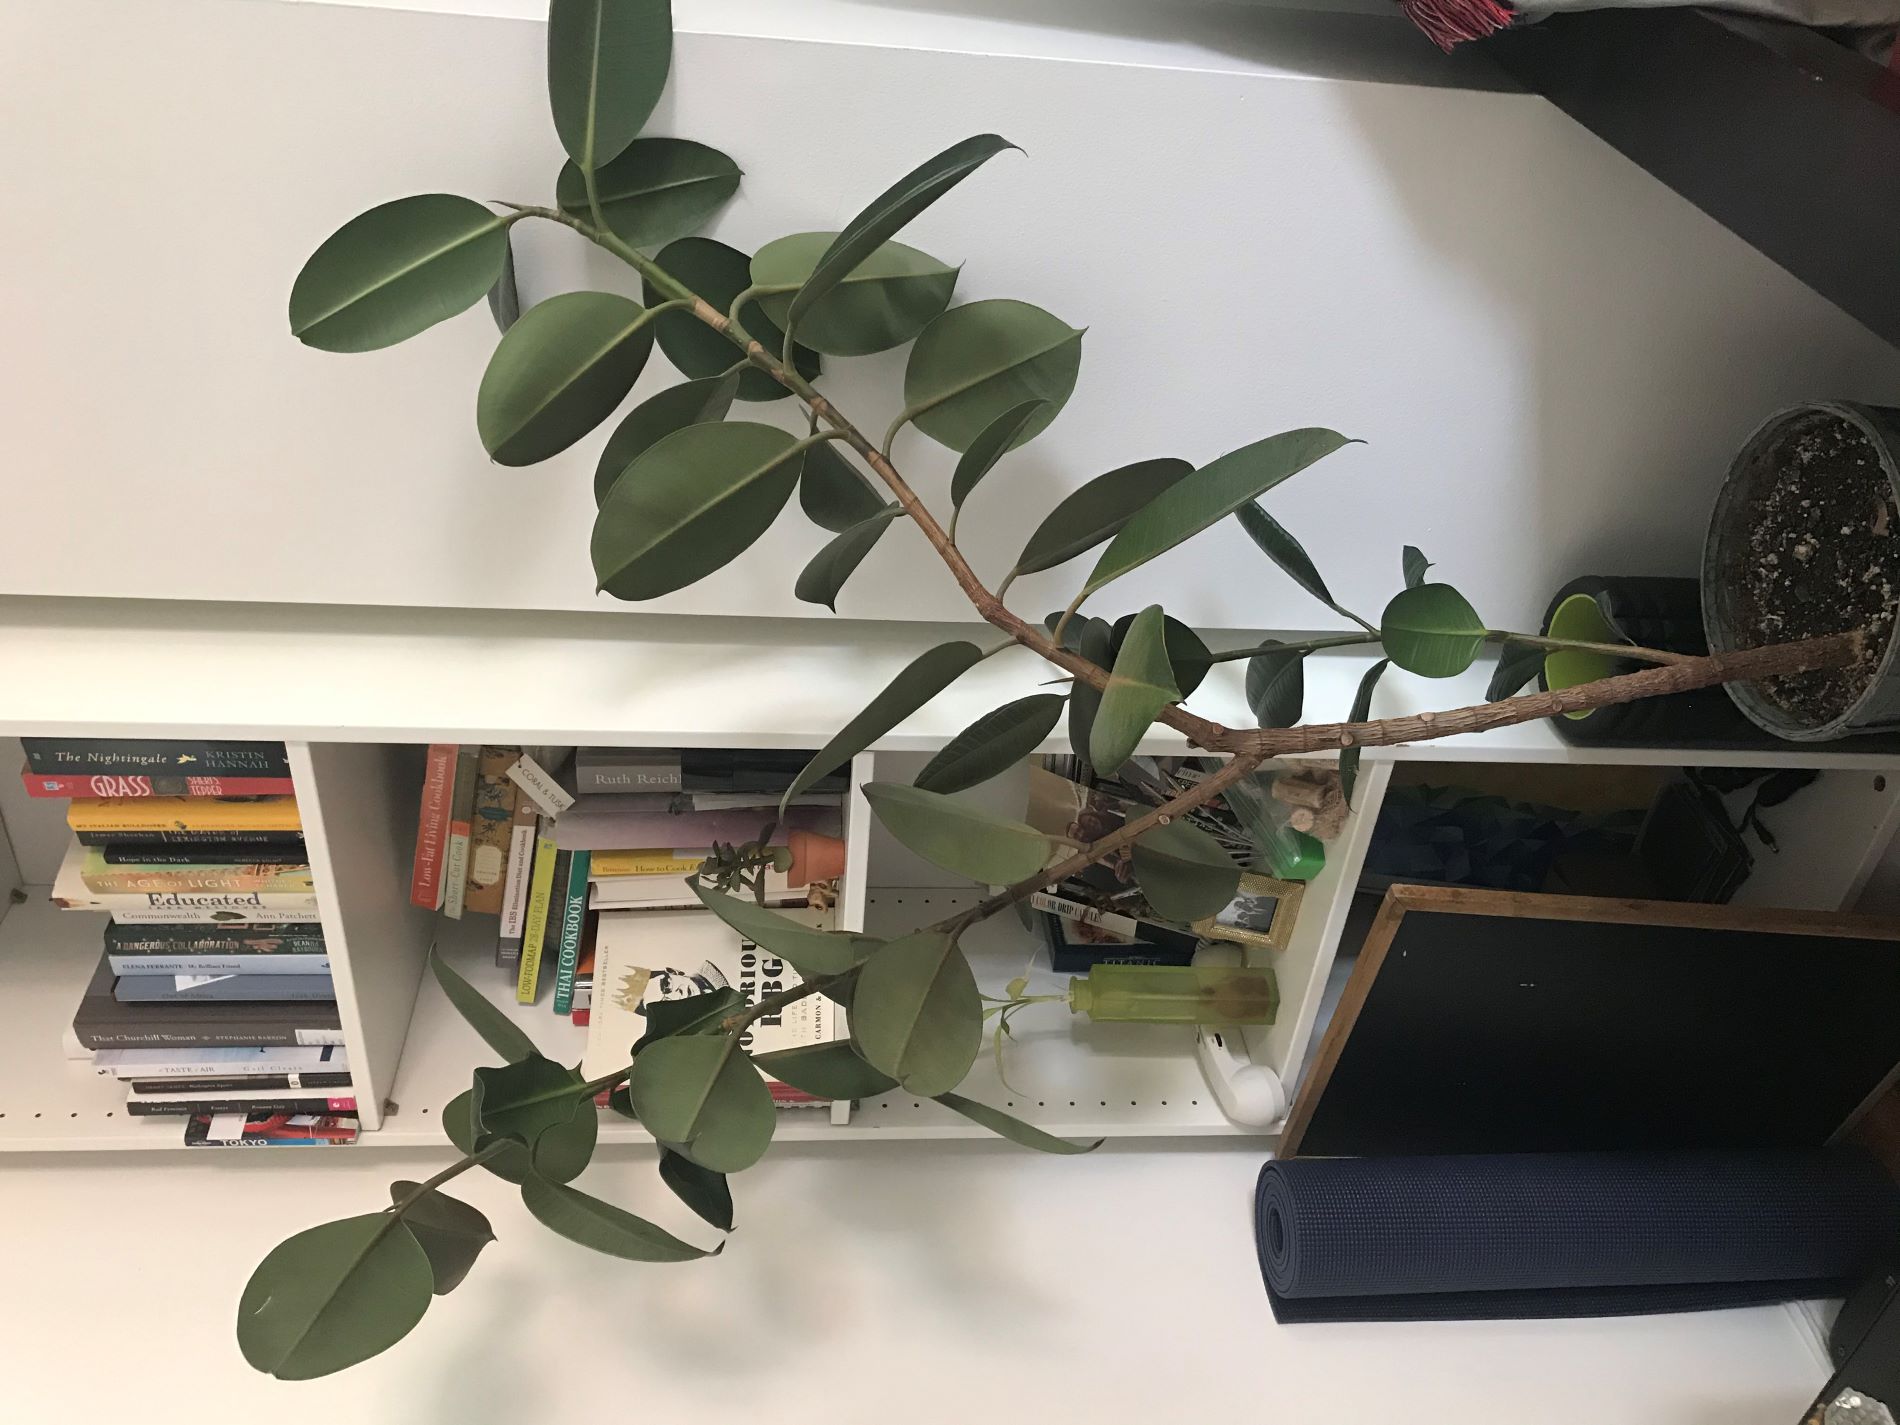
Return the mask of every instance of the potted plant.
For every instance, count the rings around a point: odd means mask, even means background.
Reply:
[[[897,840],[941,866],[1002,889],[970,909],[893,939],[813,931],[741,895],[773,852],[769,834],[706,863],[695,886],[707,908],[800,971],[805,984],[747,1006],[715,995],[668,1002],[622,1067],[594,1082],[551,1060],[438,960],[436,978],[502,1063],[480,1068],[442,1118],[462,1157],[423,1183],[394,1183],[388,1207],[298,1232],[267,1255],[243,1292],[236,1330],[248,1361],[282,1378],[325,1375],[388,1348],[462,1278],[492,1234],[483,1216],[442,1189],[476,1167],[518,1183],[526,1209],[555,1233],[614,1256],[677,1263],[710,1253],[572,1185],[594,1150],[600,1092],[660,1141],[659,1176],[704,1219],[724,1231],[734,1220],[728,1176],[759,1160],[774,1132],[770,1097],[741,1039],[749,1022],[809,993],[849,1002],[853,1040],[762,1057],[772,1075],[821,1097],[856,1098],[902,1086],[1025,1146],[1059,1154],[1088,1151],[955,1092],[981,1048],[986,1005],[958,943],[968,926],[1125,849],[1144,895],[1189,922],[1231,902],[1242,872],[1219,843],[1182,816],[1284,753],[1336,751],[1348,799],[1362,749],[1470,732],[1724,682],[1844,667],[1864,649],[1858,631],[1691,659],[1618,646],[1617,654],[1657,667],[1513,698],[1559,640],[1493,630],[1416,548],[1403,551],[1402,584],[1376,622],[1339,604],[1297,538],[1257,502],[1276,485],[1354,442],[1323,428],[1280,432],[1204,462],[1148,452],[1086,482],[1036,521],[1015,565],[992,586],[957,546],[957,513],[968,500],[1007,498],[1011,452],[1056,419],[1079,378],[1083,331],[1025,301],[952,302],[958,268],[894,240],[912,218],[1013,146],[991,134],[955,143],[894,183],[837,233],[790,234],[750,256],[694,233],[739,186],[738,165],[704,144],[640,134],[667,78],[672,41],[667,0],[552,0],[547,67],[554,127],[568,156],[549,204],[486,204],[442,193],[396,200],[355,218],[319,247],[292,287],[291,329],[310,346],[352,353],[393,345],[494,294],[504,332],[479,386],[477,428],[495,461],[525,466],[565,449],[615,416],[655,346],[685,379],[620,415],[599,460],[591,559],[602,590],[637,601],[682,588],[743,554],[792,501],[835,536],[797,580],[798,598],[830,605],[872,545],[893,531],[920,541],[1002,639],[988,648],[960,638],[927,650],[874,695],[795,778],[787,799],[849,760],[983,659],[1025,649],[1068,683],[1000,706],[959,734],[911,785],[869,783],[870,806]],[[1084,608],[1119,578],[1231,516],[1299,587],[1356,625],[1354,633],[1217,650],[1154,604],[1116,624]],[[1033,752],[1064,718],[1076,750],[1105,775],[1122,766],[1154,722],[1224,763],[1174,798],[1077,849],[955,798]],[[630,291],[568,292],[513,314],[509,232],[522,221],[558,223],[622,261]],[[823,363],[909,345],[904,407],[879,440],[824,393]],[[1443,678],[1469,669],[1488,643],[1504,648],[1490,703],[1371,721],[1373,690],[1390,669]],[[1345,722],[1303,723],[1303,659],[1321,649],[1354,645],[1377,651]],[[1244,660],[1255,727],[1229,728],[1191,711],[1187,700],[1213,663]],[[960,454],[947,513],[929,508],[904,477],[896,448],[904,438],[931,438]],[[1087,556],[1093,561],[1065,611],[1039,622],[1005,603],[1013,580]],[[733,413],[775,399],[793,402],[802,435]],[[1016,984],[988,1013],[1029,1002]]]

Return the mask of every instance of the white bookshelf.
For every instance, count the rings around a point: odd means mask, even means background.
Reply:
[[[811,747],[821,744],[909,657],[946,637],[984,637],[969,627],[518,614],[0,599],[0,735],[223,736],[285,739],[303,813],[365,1128],[358,1150],[441,1143],[435,1116],[487,1056],[424,973],[434,942],[500,1004],[513,994],[492,971],[483,924],[457,926],[406,904],[422,746],[429,742]],[[1814,766],[1822,777],[1773,816],[1783,851],[1760,855],[1742,900],[1823,909],[1852,905],[1891,841],[1900,813],[1900,753],[1780,748],[1750,753],[1576,748],[1534,725],[1366,754],[1356,812],[1306,896],[1292,944],[1273,958],[1283,1000],[1278,1024],[1244,1036],[1250,1057],[1290,1079],[1312,1039],[1377,810],[1393,770],[1411,762],[1537,764]],[[25,891],[0,921],[0,1150],[177,1147],[177,1122],[128,1119],[116,1085],[64,1056],[60,1037],[98,956],[98,917],[52,910],[40,884],[65,835],[60,820],[22,796],[9,767],[0,800],[9,851],[0,857],[0,891]],[[1057,1005],[1019,1017],[1003,1080],[986,1054],[965,1090],[1059,1134],[1137,1138],[1244,1135],[1215,1108],[1185,1031],[1087,1024]],[[860,797],[848,814],[850,866],[842,909],[846,925],[898,930],[964,905],[977,888],[950,884],[878,834]],[[1043,676],[1030,658],[992,658],[854,763],[854,780],[914,775],[918,760],[987,709],[1032,689]],[[976,1136],[980,1130],[933,1104],[897,1094],[860,1103],[842,1123],[823,1113],[787,1113],[782,1136],[814,1142]],[[992,992],[1035,965],[1038,941],[1007,915],[984,924],[968,941],[981,983]],[[1486,667],[1442,684],[1393,675],[1381,687],[1375,714],[1481,700]],[[1366,660],[1333,654],[1309,659],[1308,712],[1342,715]],[[1235,723],[1245,718],[1237,663],[1220,668],[1190,703],[1202,714]],[[510,1009],[554,1057],[577,1061],[583,1035],[546,1008]],[[606,1117],[606,1141],[641,1141],[638,1125]],[[1157,730],[1148,750],[1182,751],[1179,738]],[[982,793],[1004,806],[1017,785],[1005,779]]]

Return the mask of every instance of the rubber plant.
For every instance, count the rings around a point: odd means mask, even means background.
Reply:
[[[1657,666],[1580,686],[1519,696],[1551,641],[1494,629],[1410,547],[1399,562],[1402,584],[1375,622],[1339,604],[1298,540],[1258,502],[1275,487],[1354,442],[1326,428],[1285,430],[1205,461],[1149,454],[1087,480],[1042,517],[994,588],[958,548],[957,518],[969,500],[1008,500],[1011,454],[1058,418],[1080,375],[1084,330],[1023,300],[954,301],[959,267],[896,240],[910,221],[1015,147],[982,133],[932,156],[877,195],[839,232],[787,234],[749,255],[697,233],[741,183],[734,159],[694,140],[642,133],[668,78],[672,38],[669,0],[552,0],[546,61],[554,129],[566,154],[549,204],[486,203],[442,193],[400,198],[353,218],[319,247],[293,283],[288,314],[295,337],[327,352],[364,352],[394,345],[488,298],[502,335],[477,392],[477,431],[494,461],[526,467],[568,448],[615,417],[657,347],[682,379],[618,416],[595,471],[591,557],[599,589],[621,600],[648,600],[688,586],[741,556],[792,503],[834,536],[797,579],[796,597],[827,606],[881,538],[921,538],[1001,642],[949,641],[916,657],[810,760],[787,798],[841,766],[984,659],[1017,646],[1041,657],[1068,686],[998,707],[958,736],[910,786],[869,785],[870,806],[899,840],[938,863],[1004,888],[971,909],[889,940],[802,927],[732,890],[760,881],[743,848],[726,848],[695,882],[707,907],[802,973],[802,985],[747,1006],[729,992],[666,1004],[621,1068],[597,1081],[552,1061],[440,960],[434,976],[501,1062],[479,1069],[442,1117],[461,1158],[425,1182],[393,1184],[389,1206],[297,1233],[264,1258],[241,1296],[238,1343],[253,1366],[287,1379],[326,1375],[387,1349],[462,1279],[492,1234],[485,1217],[442,1188],[476,1167],[518,1184],[527,1212],[568,1240],[632,1261],[675,1263],[715,1255],[573,1185],[595,1146],[597,1094],[653,1132],[661,1179],[714,1230],[732,1229],[729,1179],[765,1154],[777,1120],[760,1070],[821,1097],[857,1098],[902,1086],[1031,1149],[1086,1151],[955,1092],[981,1049],[983,1001],[958,941],[969,925],[1162,829],[1169,853],[1137,861],[1157,900],[1205,916],[1231,900],[1239,871],[1218,844],[1178,818],[1280,754],[1336,752],[1349,789],[1361,748],[1436,738],[1719,683],[1829,667],[1855,657],[1857,634],[1697,659],[1618,645],[1601,651]],[[1083,607],[1120,577],[1232,518],[1270,560],[1355,632],[1217,651],[1155,604],[1114,626]],[[1077,850],[1022,824],[975,813],[952,795],[996,775],[1043,743],[1067,703],[1074,750],[1102,773],[1117,770],[1157,722],[1223,764],[1192,789]],[[572,291],[518,310],[510,232],[524,221],[561,225],[624,263],[626,291]],[[1369,721],[1374,685],[1393,669],[1433,679],[1463,674],[1488,643],[1505,645],[1486,704]],[[903,406],[877,439],[824,394],[824,364],[908,346]],[[850,1005],[851,1041],[753,1057],[740,1044],[749,1022],[815,992]],[[1318,650],[1358,645],[1378,650],[1346,722],[1303,723],[1303,660]],[[919,497],[895,457],[907,431],[958,452],[947,521]],[[1244,659],[1253,727],[1227,727],[1191,711],[1186,699],[1212,664]],[[1061,614],[1034,621],[1004,602],[1017,577],[1074,563],[1087,571]],[[801,434],[739,412],[789,399]]]

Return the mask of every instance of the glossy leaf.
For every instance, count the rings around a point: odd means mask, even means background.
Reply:
[[[837,975],[861,962],[883,942],[872,937],[846,932],[819,930],[759,904],[749,898],[718,891],[696,884],[693,891],[702,904],[747,941],[788,962],[803,978]]]
[[[477,396],[477,425],[484,447],[498,464],[521,466],[544,460],[580,440],[608,417],[629,392],[648,358],[654,336],[646,309],[627,298],[604,292],[571,292],[531,306],[504,335],[485,370]]]
[[[1171,616],[1165,616],[1164,621],[1166,650],[1174,679],[1182,699],[1191,695],[1205,679],[1212,666],[1212,655],[1204,641],[1192,628]],[[1118,655],[1137,616],[1130,614],[1116,620],[1112,628],[1111,645],[1111,659]]]
[[[1363,675],[1348,717],[1348,722],[1359,723],[1369,720],[1372,697],[1377,684],[1391,661],[1382,658]],[[1356,783],[1362,750],[1361,745],[1355,744],[1342,750],[1339,760],[1339,770],[1342,792],[1349,808],[1352,804],[1352,796]]]
[[[1131,518],[1103,551],[1085,587],[1089,593],[1189,539],[1350,441],[1330,429],[1304,428],[1269,437],[1222,456],[1173,485]]]
[[[837,448],[837,442],[827,441],[811,447],[805,453],[799,484],[800,505],[804,514],[816,524],[835,533],[842,533],[878,513],[887,503],[877,489]]]
[[[1072,1155],[1088,1153],[1099,1147],[1105,1140],[1100,1138],[1087,1143],[1079,1143],[1052,1135],[1000,1110],[953,1093],[944,1093],[936,1096],[937,1101],[992,1132],[1020,1145],[1051,1154]]]
[[[678,137],[638,138],[596,174],[596,192],[607,228],[631,247],[656,247],[697,231],[738,191],[742,172],[729,156],[704,144]],[[564,165],[557,182],[557,202],[564,211],[591,223],[591,210],[583,173],[574,161]]]
[[[887,350],[910,340],[948,306],[959,272],[914,248],[887,241],[873,251],[821,299],[804,311],[797,323],[798,340],[824,355],[859,356]],[[806,283],[837,234],[821,232],[790,235],[767,244],[752,259],[751,278],[759,286],[795,289]],[[761,308],[783,329],[795,292],[788,290],[760,298]]]
[[[487,1218],[475,1208],[432,1187],[415,1196],[421,1184],[399,1180],[390,1185],[391,1206],[401,1209],[402,1220],[426,1255],[430,1266],[434,1295],[445,1295],[461,1283],[485,1246],[496,1239]]]
[[[1432,564],[1416,546],[1405,545],[1402,552],[1402,567],[1405,586],[1409,589],[1419,587],[1425,582],[1426,576]]]
[[[1500,701],[1514,696],[1528,684],[1535,680],[1543,667],[1545,656],[1544,650],[1531,646],[1507,643],[1503,646],[1485,694],[1487,701]]]
[[[453,1145],[466,1157],[475,1154],[478,1135],[473,1114],[473,1093],[465,1090],[442,1109],[441,1118],[444,1130]],[[487,1171],[511,1183],[522,1183],[535,1171],[526,1148],[512,1143],[495,1155],[484,1159],[482,1166]]]
[[[551,0],[548,21],[547,79],[554,125],[568,157],[583,167],[602,168],[629,146],[649,117],[665,86],[672,50],[671,0]]]
[[[508,219],[469,198],[430,193],[382,204],[351,220],[322,243],[299,272],[290,294],[288,316],[292,334],[309,346],[336,352],[361,352],[394,345],[475,304],[499,281],[508,257]]]
[[[1020,446],[1051,424],[1076,387],[1083,333],[1030,303],[994,298],[948,309],[925,329],[912,349],[905,375],[904,398],[913,423],[926,434],[955,451],[968,451],[996,418],[1029,400],[1047,403],[1029,419],[1013,442]]]
[[[487,300],[491,315],[499,331],[505,334],[519,318],[522,311],[510,230],[504,234],[504,259],[500,274],[487,293]]]
[[[491,1002],[448,965],[439,952],[431,949],[430,966],[438,983],[453,1006],[495,1053],[511,1064],[539,1056],[535,1044],[512,1020],[507,1013]]]
[[[1007,771],[1036,752],[1058,723],[1066,699],[1060,694],[1046,693],[1027,696],[989,712],[958,734],[926,764],[913,781],[914,786],[932,792],[947,794],[968,789]]]
[[[603,503],[614,484],[637,457],[665,436],[689,426],[725,420],[736,394],[741,375],[735,372],[722,377],[708,377],[681,383],[661,391],[639,404],[624,417],[606,443],[597,465],[593,487],[597,506]]]
[[[682,1154],[662,1145],[659,1163],[659,1176],[680,1200],[704,1221],[722,1231],[731,1232],[734,1221],[734,1207],[726,1175],[699,1166]]]
[[[1069,737],[1073,753],[1087,765],[1089,761],[1093,726],[1102,698],[1101,691],[1077,678],[1071,687],[1069,709]],[[1071,621],[1069,632],[1080,630],[1076,637],[1075,651],[1107,673],[1113,665],[1112,627],[1104,619],[1078,618]]]
[[[794,329],[803,324],[806,314],[816,310],[828,295],[912,219],[995,154],[1015,146],[995,135],[985,134],[966,139],[937,154],[893,184],[856,215],[832,241],[788,307],[788,322]]]
[[[999,816],[963,801],[900,783],[868,782],[861,788],[881,824],[903,845],[935,865],[985,884],[1009,884],[1034,874],[1046,864],[1055,848],[1045,835],[1025,823]]]
[[[241,1296],[237,1318],[237,1341],[248,1364],[285,1381],[329,1375],[382,1352],[408,1334],[424,1315],[432,1295],[433,1280],[429,1259],[413,1234],[392,1214],[374,1213],[327,1223],[294,1235],[274,1248],[253,1272]]]
[[[922,931],[887,944],[859,969],[850,1010],[852,1045],[870,1065],[921,1098],[951,1091],[964,1079],[982,1046],[982,1005],[971,968],[951,936],[939,931]]]
[[[719,1022],[747,1006],[746,998],[738,991],[728,987],[676,999],[649,1000],[643,1007],[647,1029],[629,1049],[630,1056],[636,1055],[649,1044],[671,1036],[718,1032]]]
[[[643,1262],[682,1262],[715,1254],[687,1243],[654,1224],[602,1200],[572,1188],[531,1179],[522,1185],[522,1202],[535,1218],[560,1236],[606,1255]]]
[[[1135,617],[1114,663],[1091,729],[1089,761],[1097,776],[1114,776],[1132,754],[1160,710],[1179,699],[1165,645],[1164,615],[1159,605],[1149,605]]]
[[[781,809],[822,778],[837,770],[935,697],[981,659],[983,653],[975,644],[959,640],[935,646],[919,655],[893,678],[879,694],[816,754],[786,790]]]
[[[1392,599],[1381,617],[1380,634],[1385,653],[1396,666],[1422,676],[1438,678],[1454,676],[1471,667],[1484,643],[1487,630],[1473,607],[1450,585],[1429,583],[1407,588]]]
[[[1053,568],[1115,536],[1137,512],[1193,472],[1193,466],[1183,459],[1161,458],[1136,462],[1095,477],[1064,498],[1039,525],[1016,562],[1014,572],[1021,575]]]
[[[1041,414],[1047,402],[1038,399],[1028,401],[1004,411],[988,424],[959,460],[951,481],[952,506],[960,508],[974,488],[1006,454],[1024,439],[1031,421]]]
[[[498,1137],[517,1141],[532,1151],[544,1131],[571,1123],[581,1113],[583,1080],[577,1071],[537,1055],[527,1060],[498,1068],[485,1067],[474,1070],[471,1109],[476,1126],[478,1149]]]
[[[900,505],[890,504],[858,524],[835,536],[808,562],[795,583],[794,594],[801,601],[821,605],[836,613],[836,601],[844,584],[868,555],[894,519],[903,513]]]
[[[1300,723],[1304,703],[1304,652],[1278,649],[1258,654],[1248,661],[1245,680],[1245,696],[1259,726],[1263,728],[1288,728]]]
[[[1236,513],[1240,523],[1257,546],[1304,590],[1336,612],[1346,614],[1345,610],[1336,602],[1303,545],[1257,502],[1249,501],[1240,506]]]
[[[688,236],[668,244],[656,256],[657,264],[720,311],[729,311],[734,300],[750,286],[749,257],[734,247],[703,236]],[[656,317],[654,324],[660,349],[681,374],[692,379],[724,374],[743,358],[733,343],[686,311],[668,311]],[[790,395],[789,390],[763,371],[748,367],[742,373],[737,399],[766,403]],[[783,334],[754,300],[741,308],[741,320],[747,331],[773,353],[782,351]],[[801,344],[794,350],[795,369],[808,379],[816,377],[822,367],[817,353]],[[650,283],[644,289],[648,305],[658,305],[664,298]]]
[[[690,425],[662,438],[634,460],[610,490],[597,515],[590,551],[600,589],[622,600],[649,600],[689,585],[723,567],[759,540],[787,503],[798,478],[799,460],[794,437],[778,428],[750,422]]]
[[[702,1167],[722,1173],[738,1172],[756,1163],[770,1145],[778,1113],[765,1083],[740,1047],[738,1036],[730,1034],[692,1034],[662,1039],[646,1045],[636,1057],[629,1085],[631,1104],[648,1130]]]
[[[814,1096],[827,1099],[859,1099],[887,1092],[897,1087],[895,1080],[868,1064],[849,1043],[834,1042],[802,1046],[760,1055],[754,1059],[755,1065],[769,1075]]]
[[[1232,901],[1239,888],[1240,869],[1213,836],[1180,817],[1144,834],[1132,847],[1134,877],[1152,908],[1166,919],[1187,924],[1218,913]]]

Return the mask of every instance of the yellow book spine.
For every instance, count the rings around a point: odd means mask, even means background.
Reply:
[[[533,1004],[537,996],[542,954],[552,898],[554,866],[557,852],[551,836],[545,829],[535,842],[533,869],[517,981],[517,1003]]]
[[[696,870],[705,861],[705,852],[659,848],[596,852],[592,852],[591,873],[595,879],[652,875],[684,875]]]

